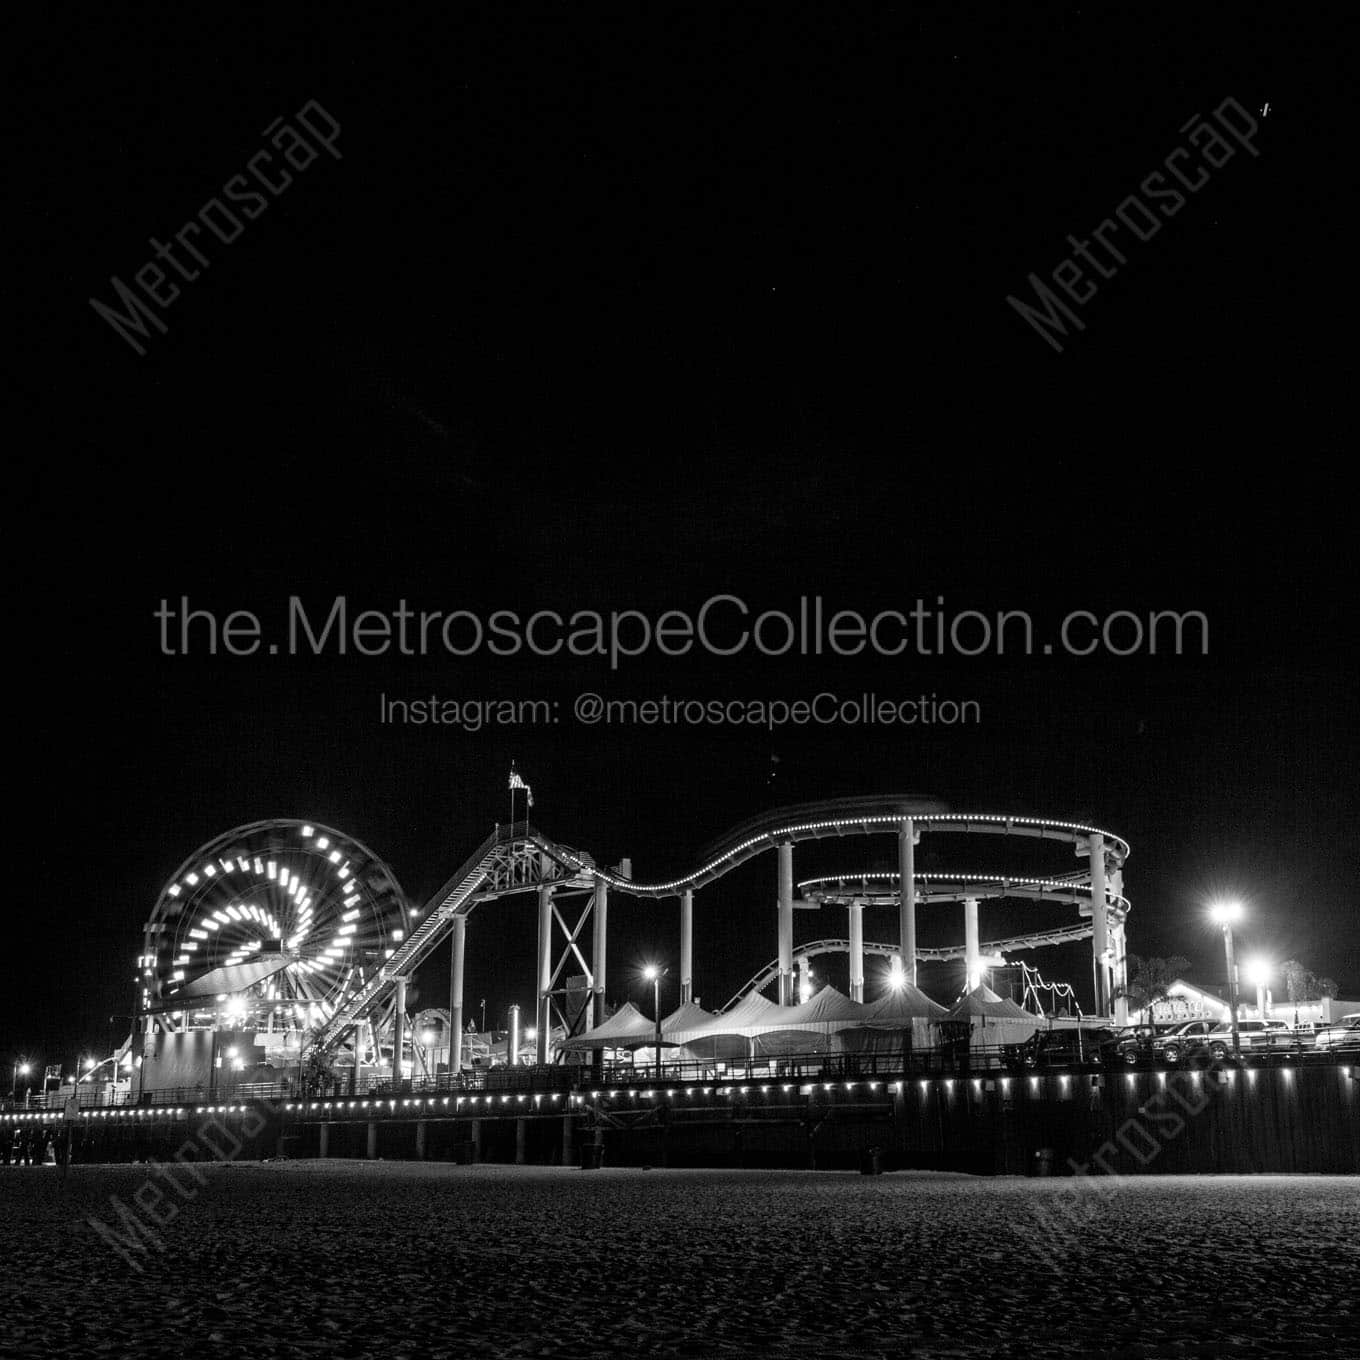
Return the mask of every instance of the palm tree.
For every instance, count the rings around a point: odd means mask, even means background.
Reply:
[[[1319,978],[1309,969],[1296,960],[1292,959],[1281,964],[1280,970],[1285,982],[1288,998],[1295,1006],[1295,1027],[1299,1024],[1298,1003],[1320,1001],[1325,997],[1334,997],[1337,993],[1337,985],[1331,978]]]
[[[1146,1011],[1146,1023],[1151,1023],[1151,1006],[1167,996],[1173,983],[1190,968],[1189,960],[1181,956],[1171,956],[1166,958],[1152,957],[1145,958],[1131,953],[1128,957],[1130,972],[1128,984],[1116,992],[1116,996],[1123,996],[1133,1001],[1135,1011]]]

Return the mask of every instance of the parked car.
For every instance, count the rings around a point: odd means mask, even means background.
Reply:
[[[1315,1048],[1335,1052],[1360,1050],[1360,1012],[1342,1017],[1340,1021],[1318,1031],[1314,1037]]]
[[[1123,1033],[1106,1027],[1084,1029],[1070,1028],[1039,1030],[1023,1043],[1012,1047],[1007,1056],[1012,1064],[1030,1067],[1066,1066],[1083,1063],[1096,1063],[1109,1061],[1116,1051]]]
[[[1155,1036],[1150,1043],[1150,1055],[1170,1063],[1176,1063],[1196,1043],[1216,1028],[1215,1022],[1201,1019],[1179,1023],[1170,1030]]]
[[[1283,1020],[1245,1020],[1238,1023],[1239,1046],[1242,1052],[1260,1052],[1278,1048],[1292,1047],[1296,1043],[1294,1032]],[[1185,1037],[1178,1052],[1178,1058],[1191,1052],[1207,1050],[1212,1059],[1222,1059],[1233,1052],[1232,1026],[1227,1021],[1215,1025],[1202,1035]],[[1167,1061],[1174,1061],[1168,1054]]]
[[[1130,1063],[1149,1058],[1152,1053],[1152,1044],[1158,1033],[1154,1026],[1145,1024],[1127,1026],[1117,1031],[1113,1043],[1114,1055]]]

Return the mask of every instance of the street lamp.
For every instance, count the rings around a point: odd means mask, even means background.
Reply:
[[[1224,940],[1233,1050],[1235,1058],[1240,1058],[1240,1043],[1237,980],[1232,929],[1233,924],[1241,919],[1244,913],[1240,902],[1224,901],[1213,904],[1210,908],[1210,918],[1222,928]]]
[[[27,1077],[31,1070],[30,1064],[26,1061],[16,1061],[13,1068],[12,1091],[12,1098],[17,1100],[17,1082],[20,1075]]]
[[[661,1062],[662,1029],[659,996],[660,979],[668,973],[669,968],[659,968],[654,965],[647,965],[644,970],[644,977],[653,983],[654,999],[654,1014],[656,1061],[656,1078],[659,1083],[662,1077]]]
[[[1267,988],[1274,972],[1268,959],[1257,957],[1247,961],[1246,968],[1248,980],[1256,988],[1258,1016],[1261,1020],[1265,1020],[1267,1011]]]

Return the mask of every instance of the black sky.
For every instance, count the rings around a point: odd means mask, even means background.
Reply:
[[[511,757],[534,785],[545,830],[645,873],[680,867],[724,826],[776,804],[858,791],[928,791],[958,806],[1092,819],[1128,837],[1133,949],[1189,955],[1211,983],[1219,960],[1201,905],[1217,889],[1248,897],[1252,947],[1301,959],[1360,995],[1355,923],[1354,514],[1341,462],[1347,406],[1333,278],[1342,245],[1336,39],[1326,23],[1208,7],[1120,17],[1078,6],[1031,13],[882,7],[869,14],[605,17],[470,11],[453,21],[279,17],[51,27],[28,47],[21,117],[34,214],[14,274],[23,444],[11,473],[11,784],[19,805],[0,1043],[56,1059],[108,1041],[128,1007],[140,926],[165,877],[192,848],[228,826],[267,815],[308,816],[348,829],[386,856],[413,898],[431,892],[503,813]],[[164,595],[275,616],[290,596],[436,608],[693,608],[717,590],[781,608],[808,592],[867,613],[941,595],[962,609],[1203,609],[1212,625],[1205,659],[640,663],[615,675],[564,663],[162,658],[151,613]],[[978,730],[692,731],[477,733],[379,728],[378,693],[565,699],[587,687],[626,697],[806,695],[824,689],[976,696],[987,714]],[[1240,154],[1082,310],[1088,328],[1056,355],[1004,303],[1032,271],[1045,274],[1183,139],[1182,125],[1231,96],[1263,117],[1257,159]],[[263,128],[312,99],[337,116],[343,160],[316,163],[163,314],[169,329],[140,358],[90,309],[264,145]],[[761,864],[700,900],[698,990],[719,1004],[772,952],[771,865]],[[533,945],[528,901],[475,925],[469,989],[496,1008],[531,995]],[[673,948],[670,914],[617,910],[616,964]],[[809,851],[806,869],[857,868],[884,850],[870,841]]]

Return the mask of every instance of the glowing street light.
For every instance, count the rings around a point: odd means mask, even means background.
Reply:
[[[891,959],[888,983],[891,992],[902,992],[906,985],[906,977],[901,957],[897,955]]]
[[[654,1016],[656,1060],[656,1081],[660,1081],[662,1076],[661,1065],[661,1056],[662,1034],[659,995],[660,979],[668,973],[669,968],[659,968],[655,965],[649,964],[644,969],[644,977],[653,983],[654,999]]]
[[[1235,1058],[1240,1058],[1240,1040],[1238,1010],[1237,980],[1232,929],[1233,924],[1240,920],[1244,914],[1241,902],[1228,900],[1212,904],[1209,910],[1210,918],[1223,929],[1233,1050]]]
[[[798,990],[798,999],[800,1004],[810,1001],[813,995],[813,970],[809,959],[803,958],[801,962]]]
[[[12,1098],[17,1099],[17,1085],[19,1076],[27,1077],[31,1071],[31,1066],[29,1062],[25,1061],[16,1061],[13,1069],[12,1092]]]

